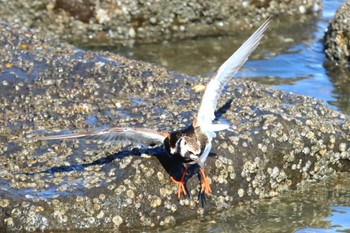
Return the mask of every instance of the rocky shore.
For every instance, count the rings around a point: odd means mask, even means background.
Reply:
[[[349,170],[350,146],[349,140],[350,130],[350,118],[331,109],[324,103],[315,99],[275,90],[253,82],[233,80],[220,100],[218,115],[234,126],[234,130],[220,133],[213,143],[212,153],[206,165],[206,172],[211,181],[213,193],[207,200],[206,206],[202,209],[198,196],[198,179],[195,171],[188,178],[187,187],[191,196],[178,201],[176,197],[177,188],[169,181],[169,175],[178,176],[181,172],[178,165],[167,156],[162,148],[138,149],[128,145],[90,143],[78,141],[55,141],[45,142],[30,140],[34,136],[57,132],[84,131],[88,129],[129,126],[146,127],[162,131],[176,130],[190,124],[196,112],[202,93],[192,90],[194,86],[207,83],[209,78],[186,77],[147,63],[131,60],[107,52],[86,52],[67,44],[43,37],[22,28],[0,24],[0,31],[0,98],[0,231],[6,231],[67,230],[104,231],[149,226],[163,226],[199,216],[212,210],[219,210],[244,200],[275,196],[286,190],[292,190],[304,184],[319,181],[336,173]]]
[[[203,215],[211,211],[220,210],[244,201],[276,196],[282,192],[320,181],[343,171],[350,171],[350,118],[330,108],[324,103],[312,98],[279,91],[250,81],[233,80],[220,100],[217,116],[232,125],[234,130],[220,132],[213,142],[212,152],[206,164],[206,169],[213,191],[203,208],[198,196],[199,186],[196,169],[192,169],[187,176],[187,187],[191,197],[176,200],[177,187],[170,182],[169,176],[179,177],[182,165],[171,159],[162,148],[141,149],[128,145],[94,143],[78,141],[35,141],[30,138],[43,134],[86,131],[92,129],[129,126],[150,128],[162,131],[176,130],[188,126],[196,113],[202,93],[192,87],[207,84],[209,79],[184,76],[148,63],[132,60],[107,52],[87,52],[62,41],[81,43],[89,42],[108,43],[137,41],[148,42],[203,36],[229,34],[233,31],[251,28],[269,15],[300,15],[318,12],[322,1],[292,1],[287,4],[280,1],[225,1],[221,2],[175,1],[91,1],[46,0],[42,1],[8,1],[0,10],[0,133],[0,232],[37,231],[66,231],[109,232],[170,225]],[[349,0],[338,11],[325,35],[325,50],[328,58],[340,64],[348,63],[348,16]]]
[[[9,1],[0,8],[0,18],[4,23],[17,24],[40,31],[44,34],[77,44],[94,42],[101,43],[113,43],[150,42],[216,35],[227,35],[238,31],[243,31],[259,25],[261,21],[269,16],[284,16],[288,15],[298,18],[303,15],[317,13],[321,8],[321,0],[308,0],[280,1],[274,0],[252,1],[245,0],[233,1],[228,0],[220,1],[201,1],[193,0],[184,2],[180,0],[164,1],[153,0],[141,1],[120,0],[116,1],[106,1],[84,0],[77,1],[63,0],[37,0],[33,1]]]

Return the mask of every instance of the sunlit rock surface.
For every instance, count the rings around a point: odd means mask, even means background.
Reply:
[[[347,0],[337,11],[329,25],[325,35],[324,41],[325,45],[325,52],[328,59],[338,64],[349,64],[350,58],[350,42],[349,44],[350,36],[350,1]]]
[[[209,78],[198,78],[179,75],[150,64],[127,59],[110,53],[97,53],[78,50],[66,44],[44,39],[23,29],[10,27],[2,24],[0,30],[0,231],[17,231],[87,229],[92,232],[146,226],[167,225],[190,218],[194,218],[210,210],[220,210],[244,200],[275,196],[285,190],[296,189],[299,185],[319,181],[338,172],[349,170],[349,144],[350,122],[348,118],[315,99],[274,90],[252,82],[235,80],[229,84],[219,102],[217,115],[219,119],[226,121],[233,126],[233,130],[220,132],[213,142],[212,154],[206,164],[206,171],[214,193],[207,199],[204,210],[198,198],[199,182],[195,170],[188,177],[187,188],[192,197],[176,200],[177,188],[169,180],[170,175],[177,177],[181,174],[181,166],[170,159],[162,148],[140,150],[129,145],[90,143],[79,141],[32,141],[30,137],[51,133],[89,130],[99,128],[131,126],[152,128],[161,131],[177,130],[190,124],[198,107],[202,92],[196,93],[191,87],[207,83]]]

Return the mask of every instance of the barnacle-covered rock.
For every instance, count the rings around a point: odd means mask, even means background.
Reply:
[[[127,59],[110,53],[86,52],[64,44],[46,40],[23,29],[0,25],[0,106],[0,230],[5,231],[33,231],[101,228],[108,229],[166,225],[202,214],[209,210],[226,208],[244,200],[275,196],[283,191],[295,189],[301,185],[319,181],[338,172],[349,170],[350,146],[349,142],[350,124],[348,117],[337,112],[318,100],[276,90],[248,81],[233,81],[222,96],[218,107],[225,105],[218,114],[233,126],[233,130],[221,131],[213,141],[212,155],[207,159],[206,171],[214,193],[206,200],[206,207],[202,209],[198,197],[199,185],[195,169],[189,169],[186,185],[191,196],[178,201],[175,194],[178,190],[167,177],[181,175],[181,165],[172,160],[162,148],[138,149],[128,145],[75,141],[34,141],[31,137],[49,133],[71,131],[84,131],[96,128],[132,126],[152,128],[161,131],[176,130],[189,124],[196,113],[202,93],[194,91],[191,87],[208,82],[208,78],[199,78],[182,76],[150,64]]]

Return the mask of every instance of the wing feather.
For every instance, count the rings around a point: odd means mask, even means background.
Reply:
[[[205,92],[202,98],[201,104],[197,116],[197,125],[195,126],[199,126],[205,131],[210,131],[209,128],[211,128],[212,122],[215,118],[214,113],[216,109],[217,102],[225,85],[235,74],[239,69],[246,61],[251,53],[255,50],[259,43],[262,37],[270,22],[270,19],[268,19],[255,31],[235,53],[227,60],[223,64],[219,69],[214,77],[210,81],[206,88]]]
[[[168,133],[162,133],[158,132],[148,129],[143,129],[126,127],[124,128],[114,128],[102,130],[93,131],[84,133],[78,133],[48,136],[38,137],[33,138],[33,140],[44,140],[67,139],[76,139],[91,140],[107,142],[130,142],[138,145],[145,146],[152,146],[162,144],[164,140],[168,135]]]

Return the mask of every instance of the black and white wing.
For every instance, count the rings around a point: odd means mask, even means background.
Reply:
[[[212,122],[215,118],[214,113],[216,109],[217,102],[223,89],[226,84],[235,74],[246,61],[251,53],[255,50],[259,43],[262,37],[270,22],[270,19],[268,19],[255,31],[235,53],[221,66],[214,77],[210,81],[207,86],[204,94],[202,98],[201,104],[197,115],[197,119],[196,126],[200,126],[203,131],[216,131],[221,130],[226,128],[221,125],[216,125],[219,127],[215,127]]]
[[[163,144],[164,140],[168,135],[168,133],[162,133],[154,131],[149,129],[145,129],[125,127],[126,128],[114,128],[102,130],[92,131],[84,133],[78,133],[58,135],[47,136],[31,138],[34,140],[44,140],[67,139],[76,139],[91,140],[107,142],[130,142],[134,144],[148,147],[149,146],[153,146]]]

